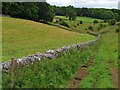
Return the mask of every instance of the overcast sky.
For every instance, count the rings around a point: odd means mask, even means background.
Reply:
[[[118,9],[118,3],[120,0],[46,0],[49,4],[53,5],[62,6],[66,6],[71,5],[75,7],[82,7],[95,8],[114,8]]]

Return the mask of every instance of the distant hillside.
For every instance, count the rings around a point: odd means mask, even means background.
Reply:
[[[79,21],[81,21],[79,20],[86,22],[93,22],[94,20],[98,20],[100,22],[104,20],[95,18],[85,17],[81,17],[79,16],[75,19]],[[55,18],[67,19],[69,19],[64,16],[56,16]]]

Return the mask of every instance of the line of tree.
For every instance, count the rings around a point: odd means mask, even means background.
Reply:
[[[111,9],[97,8],[83,8],[85,7],[81,8],[76,8],[72,6],[66,6],[67,7],[63,6],[61,7],[57,6],[53,5],[55,6],[52,6],[54,11],[56,15],[67,16],[67,13],[68,11],[72,13],[72,9],[74,11],[73,14],[74,15],[73,20],[74,18],[74,17],[78,16],[90,17],[95,18],[107,20],[110,19],[116,19],[118,22],[120,19],[120,10],[115,9]],[[73,7],[72,8],[68,10],[68,8],[71,8],[69,7]]]
[[[21,18],[31,20],[38,21],[51,22],[53,19],[55,15],[55,14],[53,10],[51,5],[45,2],[3,2],[2,5],[2,14],[12,16],[10,17]]]
[[[71,6],[65,6],[67,7],[63,6],[62,7],[56,6],[52,6],[49,4],[45,2],[3,2],[2,5],[2,14],[6,15],[10,15],[12,17],[21,18],[31,20],[37,21],[52,22],[55,15],[59,15],[68,17],[70,21],[71,20],[77,19],[75,18],[78,16],[91,17],[101,19],[107,20],[112,19],[116,19],[118,22],[120,19],[120,10],[115,9],[111,9],[95,8],[76,8],[70,5]]]

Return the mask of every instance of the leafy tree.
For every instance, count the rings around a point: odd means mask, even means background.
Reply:
[[[120,19],[120,15],[118,13],[114,13],[115,18],[118,22]]]
[[[111,11],[105,11],[102,16],[102,18],[106,20],[113,19],[115,18],[114,13]]]
[[[48,22],[51,22],[52,21],[54,17],[54,13],[51,6],[47,3],[45,2],[38,2],[40,3],[36,2],[38,3],[32,2],[4,2],[2,5],[2,14],[9,15],[12,17],[14,17],[26,19],[37,21],[42,20],[46,22],[50,21]]]
[[[117,21],[114,19],[112,19],[108,21],[109,25],[115,25]]]
[[[77,15],[73,6],[68,6],[66,10],[66,17],[69,17],[69,20],[75,20]]]
[[[53,19],[55,15],[54,12],[51,7],[50,4],[45,3],[47,2],[40,2],[38,3],[37,1],[38,10],[39,12],[38,13],[39,17],[38,20],[42,20],[46,22],[49,22],[47,21],[52,22]]]
[[[55,6],[52,6],[52,8],[54,11],[56,15],[62,16],[66,16],[66,7],[65,6],[61,7],[57,6],[53,5]]]
[[[91,15],[91,10],[88,8],[84,7],[82,8],[77,10],[80,17],[81,16],[90,17]]]
[[[6,2],[2,2],[2,14],[7,15],[11,14],[10,13],[9,9],[12,3],[11,2],[7,2],[6,4]]]
[[[37,21],[39,16],[38,15],[38,8],[35,3],[31,2],[26,3],[28,2],[24,3],[21,3],[17,6],[21,8],[19,9],[20,13],[18,13],[19,15],[19,17],[31,20],[33,20]]]
[[[31,2],[23,2],[25,3],[21,2],[4,2],[2,5],[3,10],[3,14],[8,15],[10,15],[12,17],[25,18],[23,19],[37,20],[38,18],[38,14],[37,5],[36,7],[35,3]]]
[[[92,11],[91,17],[96,18],[101,18],[102,14],[102,12],[100,10],[94,9]]]

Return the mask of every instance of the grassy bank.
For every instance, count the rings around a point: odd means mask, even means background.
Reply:
[[[98,20],[100,22],[104,20],[93,18],[87,17],[83,17],[77,16],[76,20],[80,20],[78,21],[82,20],[84,22],[93,22],[94,20]],[[56,16],[56,18],[69,19],[64,16]]]
[[[95,37],[90,35],[77,33],[68,31],[57,27],[44,24],[31,21],[27,20],[20,19],[14,18],[2,17],[3,30],[2,33],[2,58],[3,62],[11,59],[11,57],[20,58],[29,55],[34,54],[38,52],[43,52],[49,49],[53,49],[61,47],[66,45],[70,45],[76,43],[81,43],[95,38]]]
[[[96,54],[96,58],[95,58],[93,63],[89,69],[89,73],[86,77],[80,84],[80,88],[113,88],[117,87],[115,85],[115,83],[113,83],[111,70],[110,63],[108,63],[112,60],[113,62],[112,63],[114,67],[116,67],[117,70],[118,66],[118,33],[116,33],[116,29],[115,28],[117,27],[113,26],[110,26],[108,27],[104,30],[108,30],[108,33],[102,35],[102,39],[101,42],[102,40],[98,53]]]
[[[29,68],[25,67],[21,67],[20,69],[16,69],[14,74],[15,88],[64,88],[68,86],[69,85],[69,81],[74,78],[74,75],[77,70],[79,66],[87,62],[91,56],[95,54],[97,52],[98,44],[93,45],[83,50],[83,52],[80,50],[75,49],[75,48],[71,50],[67,53],[63,53],[62,55],[57,58],[53,60],[46,59],[36,63],[37,64],[31,65],[30,64]],[[9,88],[10,86],[10,78],[8,73],[3,73],[3,88]]]
[[[77,17],[76,20],[67,20],[69,19],[64,16],[56,16],[53,21],[53,23],[58,24],[62,23],[58,20],[62,19],[68,24],[69,28],[71,28],[78,32],[86,33],[88,31],[98,32],[105,27],[109,26],[108,25],[108,23],[104,23],[103,20],[99,19],[84,17]],[[98,22],[97,24],[96,22],[96,24],[92,22],[95,20],[99,21]],[[92,27],[92,30],[89,29],[89,27]],[[82,21],[82,23],[79,22]]]

